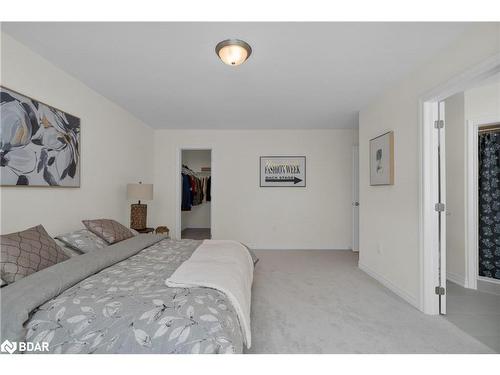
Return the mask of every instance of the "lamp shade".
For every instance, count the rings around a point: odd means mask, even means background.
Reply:
[[[153,198],[153,184],[132,183],[134,184],[127,184],[127,198],[130,200],[152,200]]]

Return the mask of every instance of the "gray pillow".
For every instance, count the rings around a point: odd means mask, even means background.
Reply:
[[[1,250],[0,259],[0,276],[3,281],[9,284],[38,271],[68,259],[69,258],[48,234],[42,226],[39,225],[23,231],[0,236],[0,246]]]
[[[55,241],[60,248],[61,248],[64,253],[70,257],[79,256],[77,255],[82,255],[82,252],[78,250],[76,250],[70,247],[61,241],[57,239],[55,239]]]
[[[82,253],[86,253],[90,251],[103,248],[107,246],[106,242],[95,234],[90,231],[86,229],[82,229],[56,236],[56,240],[57,239],[62,242],[67,246]]]

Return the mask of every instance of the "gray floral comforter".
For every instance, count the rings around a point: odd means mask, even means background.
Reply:
[[[109,267],[81,281],[36,309],[26,324],[26,341],[37,342],[49,342],[50,352],[57,353],[241,353],[243,349],[243,338],[236,313],[223,293],[207,288],[170,288],[165,286],[165,281],[181,263],[188,259],[201,241],[164,239],[133,256]]]

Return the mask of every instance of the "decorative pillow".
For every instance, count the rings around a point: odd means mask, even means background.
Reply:
[[[43,226],[39,225],[20,232],[0,236],[0,245],[1,249],[0,264],[0,276],[3,281],[9,284],[38,271],[68,259],[69,258],[59,247],[52,238],[48,235]]]
[[[82,253],[86,253],[93,250],[97,249],[101,249],[109,245],[105,241],[89,230],[85,229],[79,230],[57,236],[56,238],[72,249],[76,250]]]
[[[97,219],[93,220],[83,220],[82,222],[86,228],[104,240],[109,244],[113,244],[132,237],[134,236],[129,229],[125,227],[119,223],[113,220],[107,219]]]

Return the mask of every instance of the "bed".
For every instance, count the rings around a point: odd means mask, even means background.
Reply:
[[[187,260],[200,245],[202,241],[169,239],[160,235],[142,234],[107,247],[74,257],[37,272],[1,289],[2,311],[2,340],[33,342],[48,342],[49,353],[242,353],[245,342],[239,317],[227,295],[218,290],[204,287],[174,288],[166,286],[165,281]]]

